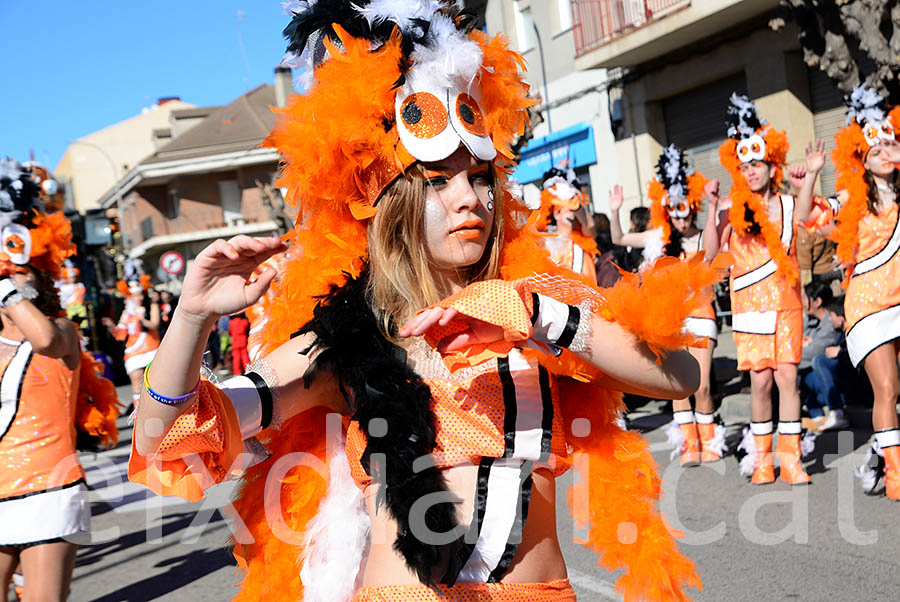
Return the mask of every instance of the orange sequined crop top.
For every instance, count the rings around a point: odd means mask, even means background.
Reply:
[[[473,367],[460,369],[451,374],[438,353],[420,339],[409,349],[409,358],[415,370],[429,385],[432,395],[431,407],[436,419],[437,443],[432,455],[438,468],[447,468],[467,463],[478,465],[482,458],[506,458],[534,463],[533,468],[549,468],[557,477],[569,468],[569,451],[565,438],[557,388],[552,377],[536,360],[514,348],[508,357],[490,360]],[[364,490],[372,481],[360,462],[366,446],[366,435],[354,420],[348,427],[346,449],[353,479]]]

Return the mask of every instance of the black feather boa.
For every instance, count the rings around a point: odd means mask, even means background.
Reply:
[[[410,512],[415,502],[431,494],[442,494],[436,499],[447,500],[449,495],[441,472],[430,461],[424,469],[414,470],[414,461],[430,455],[436,444],[435,417],[430,407],[431,392],[428,386],[407,364],[405,351],[382,335],[367,298],[368,268],[356,279],[347,274],[347,283],[340,287],[334,286],[315,308],[313,318],[297,334],[314,333],[316,357],[305,377],[313,379],[318,371],[327,371],[336,376],[341,390],[354,412],[353,417],[367,437],[367,445],[362,458],[362,466],[373,479],[384,484],[378,504],[384,504],[399,526],[394,546],[424,585],[435,586],[435,570],[442,562],[454,557],[460,540],[444,545],[429,544],[416,538],[410,525]],[[453,503],[445,502],[431,504],[425,515],[425,525],[434,533],[448,533],[456,528]]]

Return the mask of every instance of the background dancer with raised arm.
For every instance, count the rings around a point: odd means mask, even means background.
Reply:
[[[709,204],[705,228],[697,228],[697,213],[701,211],[705,185],[708,180],[690,168],[682,150],[670,144],[660,156],[656,168],[657,176],[649,184],[651,220],[650,229],[644,232],[623,233],[618,213],[623,203],[622,187],[615,185],[610,195],[612,240],[614,244],[643,249],[645,265],[651,265],[661,256],[675,257],[688,263],[701,253],[706,262],[712,262],[718,253],[718,235],[716,225],[716,203]],[[683,467],[720,460],[725,450],[725,428],[715,422],[711,382],[712,358],[718,333],[714,306],[710,303],[701,307],[686,319],[686,330],[706,341],[702,346],[690,347],[689,351],[697,360],[701,370],[701,383],[694,395],[696,407],[692,410],[690,398],[673,400],[673,423],[666,432]]]
[[[887,103],[875,90],[859,85],[846,99],[849,106],[848,125],[837,134],[833,158],[838,174],[838,196],[830,201],[830,210],[812,217],[825,226],[836,220],[833,236],[838,243],[837,256],[848,268],[845,308],[848,352],[854,366],[863,365],[872,385],[874,394],[873,425],[875,432],[874,452],[885,460],[875,470],[864,466],[858,473],[867,491],[873,492],[882,476],[885,480],[885,492],[889,499],[900,500],[900,433],[896,409],[898,389],[897,360],[900,349],[900,231],[898,224],[900,196],[900,146],[895,137],[900,124],[900,107],[888,108]],[[801,196],[810,196],[817,177],[825,163],[824,150],[808,149],[807,172]]]

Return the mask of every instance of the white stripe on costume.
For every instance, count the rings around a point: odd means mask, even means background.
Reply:
[[[895,223],[892,235],[883,248],[873,255],[857,263],[853,268],[851,277],[855,277],[878,268],[889,262],[900,250],[900,218]]]
[[[744,274],[733,278],[732,285],[732,291],[738,291],[753,285],[774,274],[777,270],[777,266],[772,258],[760,266]],[[782,207],[782,224],[781,241],[786,251],[789,251],[793,241],[793,230],[794,200],[792,196],[788,195],[781,195],[780,199]]]
[[[538,365],[536,360],[529,361],[518,349],[513,349],[509,354],[509,368],[515,386],[516,412],[514,451],[512,457],[527,460],[547,461],[550,453],[542,454],[544,405],[541,393],[538,370]]]
[[[132,345],[125,348],[124,352],[126,355],[134,353],[141,349],[144,344],[145,344],[147,336],[147,332],[143,330],[138,336],[137,340]]]
[[[24,544],[62,537],[90,530],[90,509],[88,501],[87,488],[81,479],[71,485],[42,492],[0,501],[0,515],[4,527],[0,531],[0,545]]]
[[[761,312],[751,312],[737,313],[733,314],[732,321],[733,330],[735,333],[758,334],[768,335],[775,334],[777,322],[777,311],[772,310]]]
[[[494,460],[490,468],[487,487],[488,491],[485,511],[480,523],[480,531],[473,551],[460,573],[458,581],[483,583],[489,581],[492,573],[499,564],[514,532],[521,531],[521,527],[517,530],[515,525],[523,523],[523,483],[531,475],[532,463],[513,458],[499,458]]]
[[[577,274],[581,274],[583,269],[584,259],[585,254],[582,248],[577,244],[573,243],[573,258],[572,271]]]
[[[709,318],[686,317],[684,325],[685,331],[698,337],[705,337],[713,341],[717,340],[718,331],[716,321]]]
[[[30,342],[24,341],[18,348],[3,373],[0,383],[0,440],[6,435],[16,416],[26,373],[33,356],[33,350]]]
[[[157,350],[156,349],[130,357],[125,360],[125,370],[128,375],[135,371],[146,368],[152,361],[155,355]]]
[[[226,380],[218,385],[221,391],[229,398],[236,412],[240,426],[242,439],[246,439],[256,435],[261,431],[262,413],[262,404],[256,384],[248,376],[236,376]]]
[[[858,366],[869,353],[882,344],[900,337],[900,305],[884,309],[864,317],[857,322],[847,334],[847,344],[849,356],[854,367]]]

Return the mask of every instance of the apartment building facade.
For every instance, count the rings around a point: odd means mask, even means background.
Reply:
[[[687,150],[694,167],[706,176],[721,180],[726,191],[731,181],[719,162],[717,149],[725,138],[725,112],[731,92],[747,94],[757,105],[763,117],[778,128],[786,130],[791,146],[787,161],[794,164],[803,162],[806,143],[814,137],[824,138],[831,149],[834,135],[843,124],[844,110],[841,95],[822,72],[805,65],[796,27],[792,25],[776,33],[767,26],[774,14],[779,0],[571,0],[576,69],[614,69],[610,89],[613,103],[615,150],[628,205],[645,204],[646,184],[654,175],[656,161],[663,147],[673,143]],[[826,167],[820,184],[822,192],[833,193],[835,178],[832,167]]]
[[[534,136],[522,150],[522,160],[513,176],[523,185],[526,201],[534,207],[538,202],[542,176],[547,169],[566,159],[589,193],[596,211],[608,209],[608,190],[617,182],[618,172],[615,142],[611,133],[608,100],[606,90],[607,72],[605,68],[578,69],[575,60],[575,48],[570,0],[492,0],[486,4],[485,23],[489,34],[504,33],[510,40],[511,47],[521,53],[528,65],[526,76],[534,97],[539,99],[539,110],[544,121],[534,126]]]

